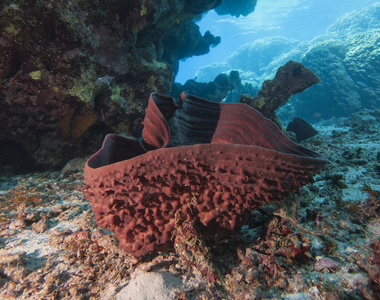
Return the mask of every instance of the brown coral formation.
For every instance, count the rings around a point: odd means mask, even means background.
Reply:
[[[299,187],[312,181],[312,175],[324,166],[325,162],[318,154],[294,143],[281,133],[277,126],[256,111],[243,104],[218,104],[196,97],[183,95],[177,105],[173,98],[153,93],[150,98],[144,123],[143,141],[141,142],[114,135],[107,136],[101,149],[90,158],[85,167],[85,176],[87,183],[85,190],[87,197],[92,204],[96,219],[99,225],[114,231],[119,240],[121,247],[127,252],[137,257],[149,252],[166,251],[173,245],[173,235],[178,227],[187,222],[193,223],[206,235],[216,240],[239,230],[252,210],[272,201],[279,201],[287,192],[297,191]]]
[[[319,78],[309,69],[304,66],[300,63],[292,61],[286,62],[286,64],[279,68],[274,79],[264,81],[261,89],[256,97],[252,97],[248,95],[242,95],[240,98],[240,102],[248,105],[260,111],[265,117],[269,118],[281,126],[281,123],[275,113],[276,110],[294,94],[302,93],[307,88],[319,82]]]

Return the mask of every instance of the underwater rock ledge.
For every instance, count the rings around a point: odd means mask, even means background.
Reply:
[[[141,123],[151,90],[166,94],[170,89],[177,71],[179,59],[207,53],[210,47],[219,44],[220,38],[209,33],[202,35],[194,21],[201,17],[203,13],[219,5],[222,0],[192,1],[143,1],[139,0],[123,1],[84,1],[74,0],[52,1],[48,0],[34,1],[18,1],[4,0],[0,5],[0,106],[0,144],[10,140],[14,147],[10,153],[0,148],[0,163],[12,173],[21,173],[30,171],[62,168],[66,162],[73,158],[86,156],[97,150],[101,142],[98,137],[110,132],[123,132],[133,136],[139,136],[142,128]],[[21,156],[16,153],[26,153],[27,158]]]

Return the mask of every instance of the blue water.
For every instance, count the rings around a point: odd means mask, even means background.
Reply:
[[[246,17],[218,16],[213,10],[205,15],[202,20],[198,22],[202,33],[208,30],[213,34],[217,36],[221,36],[221,43],[216,47],[211,49],[210,53],[202,56],[188,58],[187,60],[180,62],[179,72],[175,81],[182,83],[189,79],[193,79],[198,68],[214,62],[220,62],[230,55],[240,46],[246,43],[249,43],[261,38],[271,36],[280,36],[301,41],[307,41],[325,33],[326,28],[332,24],[338,18],[356,9],[365,7],[379,1],[373,0],[294,0],[289,1],[277,0],[268,1],[258,0],[255,11]]]

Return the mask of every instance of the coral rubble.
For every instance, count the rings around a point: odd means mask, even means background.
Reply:
[[[298,195],[291,194],[282,201],[263,206],[251,213],[249,219],[238,233],[231,238],[224,238],[214,245],[204,236],[197,236],[190,223],[182,223],[176,236],[176,252],[167,252],[156,255],[148,255],[137,261],[121,249],[114,234],[101,229],[95,224],[90,204],[79,189],[85,184],[79,161],[74,161],[67,165],[64,172],[38,172],[0,179],[0,299],[36,299],[135,299],[137,295],[169,295],[181,299],[336,299],[379,299],[379,238],[380,226],[379,193],[380,189],[379,178],[374,169],[380,162],[379,130],[380,110],[363,110],[349,118],[343,118],[314,125],[320,134],[302,142],[309,148],[324,154],[330,162],[315,178],[315,182],[301,188]],[[350,155],[342,155],[346,150]]]

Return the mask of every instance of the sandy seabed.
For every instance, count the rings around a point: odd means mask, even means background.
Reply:
[[[210,248],[211,257],[198,254],[169,252],[156,255],[147,255],[140,262],[123,252],[113,234],[96,226],[90,204],[81,191],[84,184],[82,169],[85,159],[78,159],[70,162],[62,172],[47,172],[0,178],[0,299],[380,299],[380,175],[375,172],[380,165],[380,110],[362,110],[348,118],[335,119],[319,123],[315,127],[320,133],[302,144],[324,155],[329,161],[325,169],[315,177],[315,183],[301,188],[299,195],[291,195],[278,203],[271,204],[255,212],[236,238],[224,240]],[[199,261],[209,259],[207,266],[218,274],[219,279],[214,283]]]

